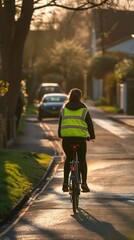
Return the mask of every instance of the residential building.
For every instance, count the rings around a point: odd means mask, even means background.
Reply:
[[[134,11],[130,11],[113,9],[93,9],[91,13],[92,15],[92,23],[93,21],[92,27],[91,48],[91,52],[93,56],[97,51],[102,51],[103,53],[108,52],[119,52],[127,55],[128,56],[134,56],[134,28],[133,24],[134,20]],[[128,89],[130,89],[134,88],[134,83],[133,85],[131,80],[131,88],[127,85],[121,89],[124,89],[124,92],[121,91],[123,95],[123,105],[124,103],[123,108],[124,112],[128,113],[128,108],[132,115],[134,112],[132,111],[132,107],[134,110],[134,104],[132,104],[129,108],[128,97],[126,96],[131,95],[128,93]],[[93,79],[92,86],[93,99],[96,100],[102,97],[102,92],[103,78],[99,81],[95,79]],[[130,98],[129,97],[129,102],[133,102],[134,103],[134,99],[130,100]],[[119,99],[120,104],[118,105],[121,105],[122,103]],[[130,84],[129,80],[127,84]]]

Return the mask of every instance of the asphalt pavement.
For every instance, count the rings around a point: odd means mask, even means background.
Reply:
[[[26,151],[31,151],[39,153],[45,153],[52,156],[54,155],[54,148],[53,150],[51,145],[50,147],[50,140],[45,136],[47,136],[41,127],[36,115],[30,115],[25,117],[25,127],[23,133],[18,135],[15,140],[13,147],[14,148],[15,148]],[[126,125],[130,127],[134,127],[134,115],[118,114],[107,114],[107,117],[113,120],[121,123]]]

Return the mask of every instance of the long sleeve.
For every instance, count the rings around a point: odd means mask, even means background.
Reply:
[[[85,120],[88,126],[88,131],[91,139],[95,139],[95,134],[94,127],[90,114],[88,110],[86,117],[86,119]]]
[[[59,118],[58,127],[58,137],[61,138],[61,124],[62,116],[60,114]]]

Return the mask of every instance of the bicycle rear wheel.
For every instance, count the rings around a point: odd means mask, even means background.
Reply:
[[[73,180],[72,185],[72,202],[73,210],[74,214],[75,214],[78,208],[79,202],[79,197],[78,186],[76,186],[76,184]]]

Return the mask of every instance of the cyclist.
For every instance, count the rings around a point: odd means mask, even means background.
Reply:
[[[64,165],[64,178],[63,185],[62,189],[64,193],[68,191],[68,180],[70,169],[70,161],[72,158],[72,153],[70,148],[70,144],[79,144],[78,153],[79,168],[82,176],[82,180],[81,187],[84,192],[89,192],[90,190],[87,184],[87,173],[86,152],[87,149],[86,140],[95,139],[95,135],[93,123],[87,106],[86,105],[82,100],[82,94],[81,90],[77,88],[74,88],[70,91],[68,100],[64,105],[61,110],[60,117],[59,115],[58,136],[63,139],[62,140],[62,146],[66,156],[66,159]]]

